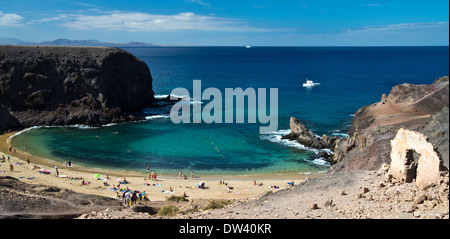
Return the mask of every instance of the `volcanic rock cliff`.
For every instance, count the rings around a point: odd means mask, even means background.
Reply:
[[[432,143],[442,159],[444,163],[445,167],[449,168],[449,150],[448,146],[449,132],[448,128],[449,116],[448,106],[449,106],[449,77],[443,77],[436,80],[431,84],[418,85],[408,84],[403,84],[395,86],[391,91],[389,96],[383,95],[381,102],[380,102],[360,108],[355,115],[350,129],[348,133],[350,137],[337,143],[334,150],[332,171],[344,171],[352,169],[361,169],[372,170],[377,169],[384,163],[390,164],[391,159],[390,157],[391,147],[390,143],[394,138],[400,128],[421,132],[427,137],[428,142]]]
[[[152,78],[148,66],[143,62],[128,52],[117,48],[97,47],[61,47],[39,46],[0,46],[0,129],[29,127],[39,125],[64,125],[83,124],[95,126],[110,123],[123,122],[136,119],[136,113],[143,108],[151,106],[155,100],[152,88]]]

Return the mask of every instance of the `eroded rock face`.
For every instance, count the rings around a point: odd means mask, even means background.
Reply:
[[[334,150],[332,171],[344,171],[354,169],[360,169],[373,170],[377,169],[384,163],[390,164],[391,159],[390,155],[391,149],[390,141],[395,137],[400,128],[423,132],[437,147],[439,151],[444,157],[448,168],[448,147],[445,146],[448,139],[448,117],[449,95],[449,77],[442,77],[427,85],[420,85],[404,84],[393,87],[389,95],[382,97],[382,101],[371,105],[365,106],[358,110],[355,115],[350,129],[348,133],[350,137],[347,140],[338,142]]]
[[[135,118],[131,114],[151,105],[155,101],[152,86],[152,79],[149,69],[145,63],[126,51],[117,48],[97,47],[59,47],[37,46],[0,46],[0,120],[0,128],[15,127],[28,127],[38,125],[56,125],[79,124],[98,125],[131,120]]]
[[[392,177],[392,181],[404,181],[408,183],[416,179],[416,184],[419,189],[424,189],[430,185],[435,184],[435,185],[439,184],[441,171],[445,171],[445,167],[443,167],[443,162],[440,158],[433,145],[429,143],[424,135],[418,132],[407,130],[401,128],[398,132],[396,136],[391,142],[391,164],[388,172]]]

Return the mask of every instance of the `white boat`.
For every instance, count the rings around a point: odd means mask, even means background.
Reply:
[[[303,87],[312,87],[320,85],[320,83],[314,83],[313,81],[309,80],[307,80],[306,83],[303,83]]]
[[[246,47],[247,49],[251,48],[251,46],[247,45]]]

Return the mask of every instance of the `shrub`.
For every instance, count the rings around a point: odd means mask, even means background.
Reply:
[[[177,196],[173,195],[171,196],[165,200],[168,201],[177,201],[175,202],[184,201],[188,201],[188,199],[187,199],[183,196]]]
[[[230,204],[230,202],[226,200],[211,200],[208,204],[204,209],[204,210],[213,209],[220,209],[224,207],[229,204]]]
[[[178,211],[179,210],[178,207],[177,207],[173,205],[168,205],[163,207],[158,211],[157,215],[162,216],[171,216],[175,215]]]

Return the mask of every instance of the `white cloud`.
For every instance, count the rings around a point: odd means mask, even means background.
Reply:
[[[252,27],[242,20],[230,18],[226,18],[208,15],[198,15],[192,12],[185,12],[172,15],[151,14],[139,12],[108,11],[110,12],[103,12],[99,15],[77,14],[61,14],[53,18],[44,18],[35,22],[42,22],[55,21],[59,24],[67,28],[79,30],[96,30],[119,31],[143,32],[160,31],[193,30],[220,31],[274,31],[269,29]]]
[[[194,3],[206,6],[211,6],[211,4],[203,2],[202,0],[186,0],[184,1]]]
[[[449,22],[432,22],[428,23],[404,23],[400,24],[380,25],[367,26],[357,29],[351,29],[346,31],[361,32],[367,32],[369,31],[373,32],[373,31],[377,32],[386,31],[418,31],[426,29],[440,29],[443,27],[448,27]]]
[[[7,14],[0,11],[0,26],[11,26],[15,27],[19,26],[23,26],[22,20],[25,19],[21,16],[16,14]]]

